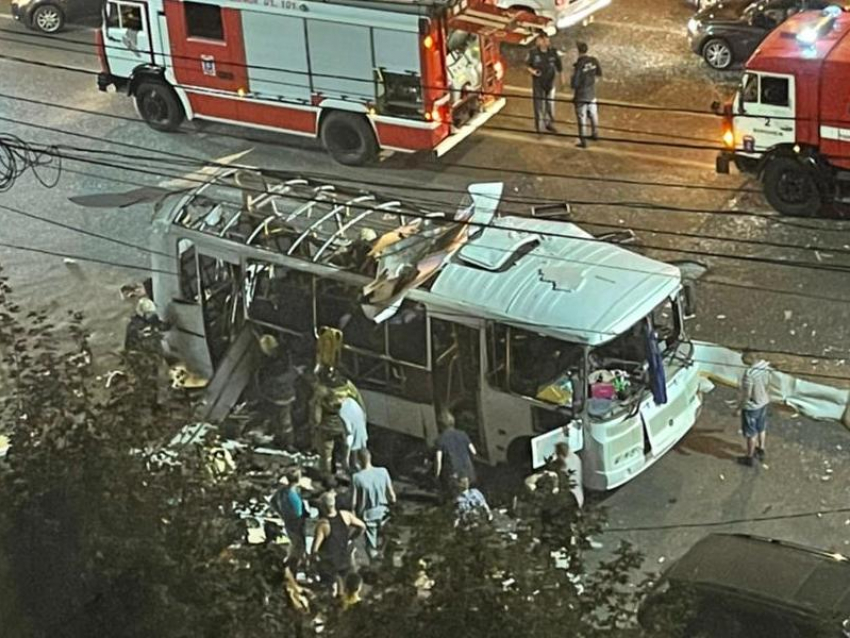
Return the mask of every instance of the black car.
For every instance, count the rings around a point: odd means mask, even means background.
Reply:
[[[68,22],[74,22],[93,21],[101,15],[103,0],[11,0],[11,13],[14,19],[21,21],[28,27],[50,34],[60,32]]]
[[[667,636],[713,638],[850,638],[850,560],[844,556],[771,539],[741,534],[712,534],[702,539],[664,573],[639,609],[638,620],[645,629]]]
[[[703,57],[712,68],[720,70],[728,69],[733,63],[745,61],[752,54],[768,33],[791,16],[804,10],[821,10],[829,6],[842,4],[834,0],[759,0],[749,3],[738,0],[722,0],[697,13],[688,23],[689,40],[692,50]]]

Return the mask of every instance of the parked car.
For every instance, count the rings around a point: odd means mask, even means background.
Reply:
[[[749,4],[732,0],[717,2],[697,13],[688,23],[689,42],[692,50],[703,58],[713,69],[722,70],[744,61],[752,54],[768,33],[790,16],[805,10],[821,10],[830,5],[842,6],[835,0],[758,0]]]
[[[496,0],[496,5],[502,8],[526,10],[537,15],[551,19],[554,29],[560,30],[565,29],[580,23],[586,23],[592,21],[595,13],[611,4],[611,0]]]
[[[739,534],[712,534],[701,540],[666,570],[639,609],[638,617],[641,625],[650,631],[657,630],[672,611],[673,617],[682,617],[682,610],[687,608],[686,623],[677,633],[668,631],[665,636],[721,638],[847,638],[850,634],[850,559],[841,555],[762,537]]]
[[[71,23],[93,19],[100,15],[103,0],[11,0],[11,16],[29,27],[45,33],[52,34],[61,31],[67,23]]]

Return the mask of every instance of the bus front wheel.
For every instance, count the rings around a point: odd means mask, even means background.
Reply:
[[[338,111],[332,111],[323,118],[321,129],[321,139],[324,146],[331,156],[338,162],[344,165],[359,166],[369,163],[378,155],[378,145],[373,129],[367,118],[361,114]]]

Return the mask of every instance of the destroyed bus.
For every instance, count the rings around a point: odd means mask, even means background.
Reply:
[[[97,79],[100,91],[113,87],[133,98],[139,115],[154,129],[173,132],[185,120],[198,119],[317,138],[338,162],[355,165],[369,163],[383,149],[406,152],[427,151],[442,156],[501,110],[506,100],[501,96],[505,69],[499,53],[500,42],[524,43],[549,22],[547,18],[499,8],[490,0],[106,0],[103,26],[97,33],[97,47],[102,67]]]
[[[698,369],[684,328],[683,285],[680,270],[594,237],[572,224],[530,217],[496,215],[503,184],[475,184],[454,214],[424,209],[370,194],[297,179],[275,179],[244,169],[228,169],[158,210],[152,232],[152,293],[160,312],[175,328],[166,337],[166,350],[208,381],[206,403],[210,414],[224,415],[236,403],[251,374],[259,334],[272,333],[303,362],[313,365],[317,332],[325,326],[341,330],[344,340],[341,367],[362,391],[371,425],[432,444],[438,435],[438,415],[448,409],[474,442],[483,462],[542,465],[557,440],[568,440],[584,460],[585,486],[601,491],[628,482],[668,451],[695,423],[701,404]]]

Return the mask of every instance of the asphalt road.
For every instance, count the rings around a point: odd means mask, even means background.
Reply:
[[[0,194],[1,205],[125,242],[120,244],[2,210],[1,243],[121,264],[118,268],[0,246],[0,261],[24,303],[53,309],[59,324],[69,308],[84,310],[96,349],[117,349],[129,307],[117,294],[120,284],[142,278],[147,254],[125,244],[144,245],[151,211],[143,205],[119,210],[81,208],[67,201],[73,195],[127,190],[139,184],[159,184],[185,170],[144,161],[144,157],[166,152],[212,160],[250,149],[245,161],[262,167],[346,176],[386,192],[405,193],[405,187],[455,189],[455,193],[428,193],[428,198],[456,201],[471,182],[501,180],[512,200],[556,199],[572,203],[572,219],[598,229],[633,228],[640,248],[661,259],[697,261],[709,268],[699,286],[699,315],[688,328],[696,337],[736,347],[805,353],[804,357],[770,357],[793,370],[850,377],[850,368],[838,360],[850,351],[850,292],[846,274],[830,270],[830,266],[850,264],[850,223],[838,219],[791,220],[777,216],[741,176],[717,176],[713,169],[714,152],[702,147],[719,145],[719,121],[708,114],[710,102],[729,94],[740,74],[711,72],[688,50],[684,32],[689,9],[677,0],[618,0],[591,25],[555,39],[568,61],[573,59],[575,39],[586,40],[604,68],[600,99],[625,103],[601,108],[603,140],[586,150],[575,149],[570,105],[558,108],[560,136],[535,136],[521,49],[506,49],[510,100],[505,112],[441,160],[395,154],[371,168],[350,169],[334,164],[315,141],[218,125],[187,125],[177,134],[157,134],[137,119],[129,98],[97,91],[92,73],[98,69],[91,30],[75,27],[55,38],[35,35],[9,19],[6,1],[0,2],[0,134],[12,134],[31,142],[126,153],[147,172],[129,171],[115,157],[103,156],[110,167],[67,161],[55,188],[44,188],[31,172],[20,177],[10,191]],[[725,469],[732,461],[692,445],[706,434],[736,446],[735,423],[721,399],[713,399],[698,429],[683,446],[691,455],[671,454],[645,475],[607,498],[623,526],[670,516],[671,498],[680,504],[679,518],[737,516],[762,510],[764,501],[781,500],[784,509],[811,507],[819,482],[809,490],[793,490],[803,479],[777,468],[748,475]],[[787,444],[779,462],[795,463],[797,446],[839,461],[844,432],[832,424],[796,428],[793,423],[781,431]],[[797,541],[834,546],[845,529],[842,522],[820,540],[808,528],[789,526],[785,535]],[[660,555],[674,538],[689,540],[690,536],[661,531],[656,536],[635,538]],[[528,204],[513,202],[505,208],[527,213]],[[39,63],[84,69],[89,73],[46,67]],[[702,109],[705,114],[682,114],[672,109]],[[638,105],[662,106],[667,110],[642,110]],[[694,504],[711,498],[697,511]]]

